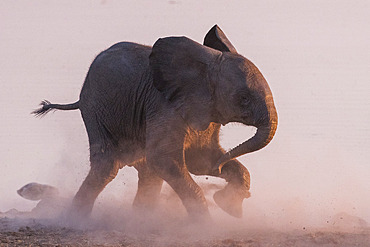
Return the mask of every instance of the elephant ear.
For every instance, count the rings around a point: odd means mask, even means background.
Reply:
[[[203,43],[204,45],[222,52],[226,52],[237,53],[236,49],[234,47],[220,28],[216,25],[214,25],[206,35]]]
[[[164,97],[176,108],[187,123],[192,127],[198,130],[202,130],[206,129],[211,121],[212,87],[208,77],[210,66],[215,61],[218,54],[215,50],[205,47],[185,37],[169,37],[157,40],[153,47],[149,58],[150,66],[152,70],[153,80],[153,84],[156,89],[163,93]]]

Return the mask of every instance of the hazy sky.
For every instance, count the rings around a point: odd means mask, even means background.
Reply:
[[[370,101],[369,97],[370,89],[370,1],[142,1],[0,1],[0,8],[0,112],[1,118],[0,139],[0,212],[14,207],[20,209],[31,209],[35,203],[25,201],[16,194],[16,190],[25,184],[33,181],[55,185],[75,193],[89,169],[87,138],[79,111],[69,112],[57,112],[38,120],[29,114],[41,100],[46,99],[58,103],[69,103],[77,100],[85,76],[92,60],[102,50],[119,41],[131,41],[151,45],[159,38],[174,35],[185,35],[201,43],[209,29],[216,23],[221,27],[239,52],[254,62],[267,79],[273,92],[279,116],[278,132],[271,144],[263,150],[241,157],[240,161],[249,169],[252,179],[251,189],[252,197],[244,202],[245,215],[249,212],[265,219],[283,220],[288,216],[322,220],[342,211],[362,217],[370,223]],[[124,168],[103,194],[102,198],[111,191],[119,199],[133,199],[136,185],[136,174],[133,168]],[[223,129],[222,142],[226,148],[231,148],[253,134],[253,130],[237,125],[230,125]]]

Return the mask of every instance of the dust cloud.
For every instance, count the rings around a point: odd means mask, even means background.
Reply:
[[[2,117],[0,132],[0,212],[31,212],[38,204],[20,197],[15,191],[30,182],[52,185],[61,191],[61,197],[70,199],[81,184],[89,169],[87,136],[79,112],[56,112],[38,120],[29,114],[43,98],[58,103],[69,103],[77,100],[85,75],[92,60],[100,51],[117,42],[126,40],[151,45],[159,38],[174,35],[184,35],[201,43],[208,30],[216,23],[221,27],[238,51],[256,64],[270,84],[279,116],[279,127],[273,140],[265,149],[238,158],[251,173],[251,197],[243,201],[244,217],[240,219],[231,218],[215,205],[212,196],[217,187],[224,184],[224,180],[208,177],[193,177],[204,189],[214,223],[197,226],[188,221],[183,207],[167,184],[163,189],[161,206],[154,215],[141,218],[133,213],[131,206],[136,191],[137,174],[134,168],[124,167],[114,181],[110,183],[96,201],[91,226],[107,230],[107,235],[118,242],[124,232],[143,232],[147,238],[142,244],[164,235],[197,241],[194,236],[207,236],[208,245],[215,245],[211,239],[223,239],[222,245],[269,243],[302,243],[311,246],[323,244],[336,245],[346,243],[346,238],[335,232],[345,232],[349,238],[367,236],[370,219],[370,152],[370,105],[368,100],[370,59],[369,54],[369,1],[324,1],[303,2],[291,1],[278,2],[271,0],[259,2],[246,1],[220,2],[215,6],[214,1],[158,1],[154,2],[138,1],[65,2],[59,3],[44,0],[23,2],[5,1],[0,2],[1,23],[0,58],[0,113]],[[234,124],[223,127],[221,139],[223,147],[229,149],[253,135],[254,129]],[[0,225],[1,233],[13,224],[15,231],[25,225],[14,220]],[[364,230],[366,235],[352,235]],[[87,237],[82,231],[73,234]],[[138,241],[139,237],[132,237],[130,241]],[[171,245],[171,237],[166,242]]]
[[[0,217],[0,241],[12,244],[13,242],[29,244],[95,245],[114,246],[120,245],[141,246],[236,246],[270,246],[276,244],[297,244],[301,246],[346,246],[356,244],[366,244],[370,239],[370,230],[366,222],[359,218],[343,213],[338,214],[329,220],[326,226],[316,227],[306,223],[302,228],[299,221],[302,208],[292,205],[285,204],[288,208],[287,219],[277,222],[258,213],[258,209],[251,207],[243,207],[249,210],[246,217],[242,220],[233,218],[225,214],[213,203],[211,198],[213,193],[222,187],[222,183],[215,181],[209,183],[210,177],[207,182],[197,179],[204,191],[210,208],[212,219],[204,221],[188,217],[182,203],[175,193],[168,185],[164,186],[158,207],[152,211],[136,211],[132,209],[130,202],[115,199],[107,194],[101,198],[95,206],[92,216],[86,221],[82,222],[67,218],[67,212],[70,201],[63,198],[53,197],[51,201],[42,199],[31,212],[10,211],[4,217]],[[294,211],[298,215],[293,215]]]

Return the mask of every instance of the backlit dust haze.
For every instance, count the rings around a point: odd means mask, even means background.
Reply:
[[[279,126],[273,141],[264,149],[238,158],[251,172],[251,198],[244,200],[244,217],[239,223],[258,222],[278,227],[293,225],[299,227],[324,225],[337,214],[343,212],[370,221],[370,60],[370,1],[195,1],[59,1],[0,1],[0,8],[0,170],[0,212],[11,209],[30,210],[37,204],[17,196],[16,190],[32,181],[56,186],[70,196],[75,193],[89,170],[87,137],[79,111],[56,112],[41,119],[29,115],[44,98],[56,103],[71,103],[76,101],[90,64],[97,54],[116,42],[130,41],[151,45],[160,37],[184,35],[199,42],[214,24],[219,25],[240,53],[255,63],[268,81],[273,93],[279,117]],[[133,200],[137,184],[136,169],[125,167],[101,195],[96,203],[100,207],[113,202],[130,204]],[[222,143],[225,148],[231,148],[253,135],[254,129],[230,123],[222,131]],[[204,184],[221,182],[223,180],[200,177],[196,180]]]

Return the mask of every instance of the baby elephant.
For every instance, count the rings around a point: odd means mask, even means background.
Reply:
[[[117,43],[98,55],[90,67],[80,94],[80,99],[75,103],[63,105],[42,101],[42,108],[32,112],[39,117],[53,109],[68,110],[80,109],[89,139],[91,169],[72,202],[71,214],[84,218],[91,213],[95,199],[108,183],[114,179],[119,169],[127,165],[135,167],[138,171],[139,180],[137,193],[133,204],[135,208],[144,209],[152,207],[156,204],[164,180],[170,185],[180,198],[190,216],[201,217],[208,217],[209,213],[206,201],[202,191],[189,174],[218,176],[225,179],[228,183],[226,187],[214,194],[215,201],[224,211],[236,217],[242,217],[242,199],[249,197],[250,176],[246,168],[234,158],[255,151],[266,146],[274,136],[277,126],[277,114],[270,89],[264,77],[253,63],[239,54],[217,24],[206,34],[203,45],[185,37],[170,37],[158,39],[152,47],[128,42]],[[255,135],[227,153],[219,144],[220,126],[230,122],[237,122],[258,128]]]

